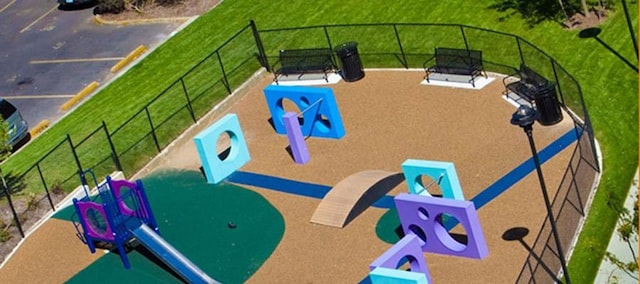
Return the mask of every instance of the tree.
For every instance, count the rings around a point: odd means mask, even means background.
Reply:
[[[561,0],[538,0],[534,1],[528,0],[496,0],[490,7],[498,11],[507,13],[507,17],[518,14],[532,26],[541,22],[550,20],[551,21],[562,22],[573,13],[571,3],[566,3]]]
[[[9,137],[9,124],[6,122],[0,116],[0,161],[4,160],[10,156],[12,151],[12,146],[8,145]]]
[[[595,10],[599,12],[597,16],[601,15],[605,9],[613,9],[613,1],[595,0],[495,0],[489,7],[498,11],[507,13],[506,17],[518,14],[524,18],[530,25],[534,25],[544,21],[555,21],[562,24],[565,24],[572,20],[577,14],[586,17],[592,16],[590,10]]]
[[[633,258],[633,261],[626,262],[621,260],[615,255],[609,252],[606,253],[605,258],[619,269],[634,279],[638,281],[638,258],[635,252],[633,243],[638,242],[638,195],[636,195],[635,204],[634,202],[633,212],[629,212],[625,207],[621,209],[620,219],[618,220],[619,226],[616,231],[618,237],[627,244]],[[615,281],[616,279],[611,279]]]
[[[589,6],[587,4],[587,0],[581,0],[581,4],[583,13],[584,16],[589,15]]]
[[[560,7],[565,19],[565,21],[568,21],[569,19],[569,15],[567,13],[562,0],[558,0],[559,4]]]

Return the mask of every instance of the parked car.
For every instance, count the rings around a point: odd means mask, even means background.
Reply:
[[[62,7],[77,7],[84,6],[88,7],[92,6],[96,4],[97,0],[57,0],[58,4]]]
[[[28,135],[29,135],[27,122],[24,120],[21,114],[13,104],[4,99],[0,98],[0,113],[3,119],[9,125],[8,129],[9,139],[7,143],[12,147],[16,146],[20,142]]]

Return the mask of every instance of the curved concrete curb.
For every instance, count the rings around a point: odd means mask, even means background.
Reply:
[[[94,81],[89,84],[89,85],[79,92],[73,97],[62,105],[61,108],[62,111],[66,111],[76,104],[81,100],[92,92],[98,87],[99,83],[95,81]]]
[[[103,19],[100,15],[94,15],[94,21],[101,25],[132,25],[149,24],[172,23],[182,23],[188,21],[193,17],[181,17],[165,18],[143,19],[129,20],[115,21],[111,21]]]
[[[144,45],[140,45],[126,56],[126,57],[121,60],[112,67],[110,71],[113,73],[117,72],[125,66],[137,58],[148,49]]]

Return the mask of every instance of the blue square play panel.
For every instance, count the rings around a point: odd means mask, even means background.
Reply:
[[[223,180],[232,173],[240,168],[250,160],[249,152],[238,118],[236,114],[228,114],[194,137],[194,142],[196,146],[202,165],[208,183],[218,183]],[[217,151],[217,144],[220,137],[225,134],[229,135],[230,147],[224,155],[219,155]]]
[[[342,119],[333,92],[332,88],[269,85],[264,90],[266,100],[271,116],[276,133],[281,134],[286,134],[286,130],[283,118],[286,112],[283,106],[283,100],[287,99],[291,101],[297,106],[300,111],[299,116],[302,116],[301,131],[306,136],[339,139],[345,135],[345,131]]]

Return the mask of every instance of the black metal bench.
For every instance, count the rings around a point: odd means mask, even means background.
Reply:
[[[434,55],[426,60],[423,64],[423,67],[426,73],[425,78],[428,82],[432,73],[459,75],[468,76],[470,77],[468,81],[470,83],[475,87],[475,79],[479,76],[487,77],[483,67],[482,52],[477,50],[462,49],[452,48],[436,47]],[[435,63],[433,66],[431,63],[435,58]]]
[[[280,50],[278,59],[273,67],[276,83],[278,80],[279,76],[287,76],[297,74],[299,80],[304,74],[311,73],[322,73],[324,79],[328,81],[327,73],[337,70],[336,64],[334,63],[332,50],[328,48],[310,48],[306,49],[294,49]]]
[[[526,65],[525,64],[521,64],[518,71],[502,79],[505,86],[507,93],[509,92],[513,93],[530,102],[534,101],[537,94],[543,92],[551,88],[555,88],[555,84]],[[519,77],[519,80],[510,82],[514,76]]]

